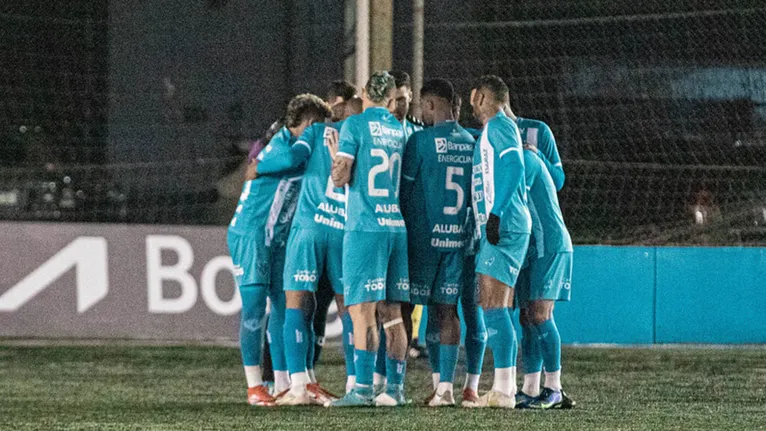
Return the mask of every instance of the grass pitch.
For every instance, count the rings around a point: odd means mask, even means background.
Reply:
[[[413,406],[397,409],[327,409],[319,407],[266,409],[249,407],[245,402],[245,385],[238,351],[234,348],[191,346],[156,347],[115,346],[21,346],[0,342],[0,429],[90,429],[107,430],[140,429],[180,430],[199,429],[319,429],[355,431],[376,430],[461,430],[486,429],[585,430],[732,429],[741,430],[766,429],[766,348],[564,348],[563,356],[565,389],[578,403],[577,409],[566,411],[467,410],[458,408],[432,409],[418,406],[431,387],[427,361],[411,361],[407,377],[407,395],[416,402]],[[327,347],[318,374],[326,387],[340,394],[344,387],[344,369],[338,348]],[[490,356],[482,380],[482,390],[491,383]]]

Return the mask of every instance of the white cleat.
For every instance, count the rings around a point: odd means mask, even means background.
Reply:
[[[432,407],[455,406],[455,400],[452,391],[446,391],[442,393],[435,393],[433,397],[429,402],[428,406]]]
[[[278,406],[296,406],[309,405],[316,404],[312,398],[306,390],[297,390],[291,389],[278,398],[277,399],[275,404]]]
[[[515,396],[511,396],[492,390],[480,397],[479,405],[480,407],[499,408],[513,409],[515,406]]]
[[[483,407],[481,404],[481,400],[477,393],[473,390],[469,388],[464,388],[462,395],[462,399],[461,406],[465,408],[479,408]]]

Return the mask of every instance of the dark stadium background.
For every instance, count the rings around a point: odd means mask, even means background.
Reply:
[[[179,224],[224,224],[234,206],[220,197],[220,183],[240,165],[245,140],[257,138],[281,112],[291,95],[307,91],[321,94],[329,81],[344,76],[344,58],[354,50],[353,29],[344,29],[343,1],[180,1],[150,2],[17,0],[0,5],[0,219]],[[516,113],[548,122],[556,135],[568,173],[561,199],[568,224],[577,243],[658,244],[766,244],[766,132],[766,34],[762,30],[766,14],[760,1],[651,1],[607,0],[576,2],[446,0],[426,3],[424,76],[450,78],[466,99],[473,79],[484,73],[495,73],[508,80]],[[412,69],[412,2],[396,1],[394,5],[393,64],[396,69]],[[695,224],[694,208],[702,208],[704,221]],[[471,125],[470,113],[464,103],[463,121]]]

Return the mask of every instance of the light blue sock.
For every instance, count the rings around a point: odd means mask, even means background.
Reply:
[[[406,371],[406,360],[400,360],[393,358],[388,358],[387,356],[385,366],[386,364],[387,386],[395,385],[399,386],[403,385]]]
[[[271,296],[271,310],[268,328],[270,347],[270,352],[274,371],[287,371],[287,365],[284,348],[284,339],[285,307],[285,297],[284,292],[279,292],[279,294]]]
[[[313,345],[313,340],[310,339],[308,329],[310,326],[307,317],[301,309],[288,308],[285,312],[284,335],[284,345],[287,353],[286,359],[288,370],[291,375],[297,373],[307,371],[307,352],[309,345]]]
[[[440,382],[447,382],[451,383],[454,382],[455,372],[457,364],[459,345],[453,345],[441,344],[439,351],[439,362]]]
[[[561,342],[560,335],[553,317],[540,324],[535,326],[539,343],[543,364],[546,372],[554,372],[560,370],[561,366]]]
[[[373,371],[375,367],[377,352],[371,352],[364,350],[355,349],[355,357],[356,385],[371,386],[373,382]]]
[[[521,348],[523,372],[527,374],[542,372],[543,360],[537,333],[533,325],[522,325],[522,335]]]
[[[242,305],[239,337],[240,335],[240,346],[243,365],[248,366],[256,366],[261,364],[262,356],[267,289],[265,285],[255,284],[241,286],[239,290],[242,301]]]
[[[375,368],[374,372],[382,375],[386,377],[386,338],[385,331],[381,327],[380,332],[380,341]]]
[[[484,311],[488,334],[488,338],[487,342],[493,353],[494,365],[494,369],[512,367],[516,365],[516,359],[517,345],[515,332],[512,325],[510,315],[506,308],[492,308]]]
[[[343,348],[346,366],[346,370],[347,376],[355,375],[354,352],[353,325],[352,319],[349,312],[345,312],[341,318],[343,330]]]
[[[316,343],[316,337],[313,324],[314,317],[312,312],[311,316],[307,316],[306,324],[307,328],[307,336],[310,341],[307,346],[306,357],[306,366],[307,370],[314,370],[314,359]]]
[[[467,373],[477,375],[481,374],[484,357],[487,341],[487,333],[484,313],[483,309],[478,306],[472,298],[466,299],[461,296],[461,303],[464,321],[466,326],[465,348],[466,352],[466,369]]]
[[[439,372],[440,368],[440,359],[439,355],[440,351],[440,331],[436,309],[435,307],[429,307],[427,315],[426,338],[426,344],[429,356],[429,361],[432,372],[433,373]]]

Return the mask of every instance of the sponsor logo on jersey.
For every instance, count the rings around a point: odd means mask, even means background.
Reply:
[[[382,213],[389,214],[396,213],[396,214],[400,213],[400,210],[398,204],[376,204],[375,211],[377,213]]]
[[[442,163],[461,164],[469,164],[473,162],[473,157],[470,155],[452,155],[446,154],[448,155],[438,155],[438,162]]]
[[[438,248],[449,248],[454,249],[461,248],[465,245],[465,241],[459,240],[451,240],[447,239],[431,238],[431,246]]]
[[[431,292],[430,286],[425,284],[417,283],[412,283],[410,286],[410,290],[411,294],[415,296],[428,297],[430,296]]]
[[[393,220],[386,218],[379,217],[378,216],[377,221],[380,226],[387,227],[405,227],[405,223],[404,220]]]
[[[342,230],[344,229],[344,223],[327,217],[321,214],[314,214],[314,222],[318,224],[324,225],[335,229]]]
[[[443,285],[440,287],[440,292],[445,295],[457,295],[459,286],[460,285],[452,283],[448,283]]]
[[[439,153],[447,153],[448,151],[448,142],[446,138],[435,138],[435,144],[436,152]]]
[[[391,137],[400,138],[404,137],[404,131],[400,129],[396,129],[387,127],[379,122],[368,122],[370,133],[373,137]]]
[[[440,233],[447,234],[451,233],[458,234],[463,233],[463,226],[455,224],[435,224],[432,230],[432,233]]]
[[[410,287],[409,279],[407,278],[400,278],[396,284],[397,289],[405,291],[409,291]]]

